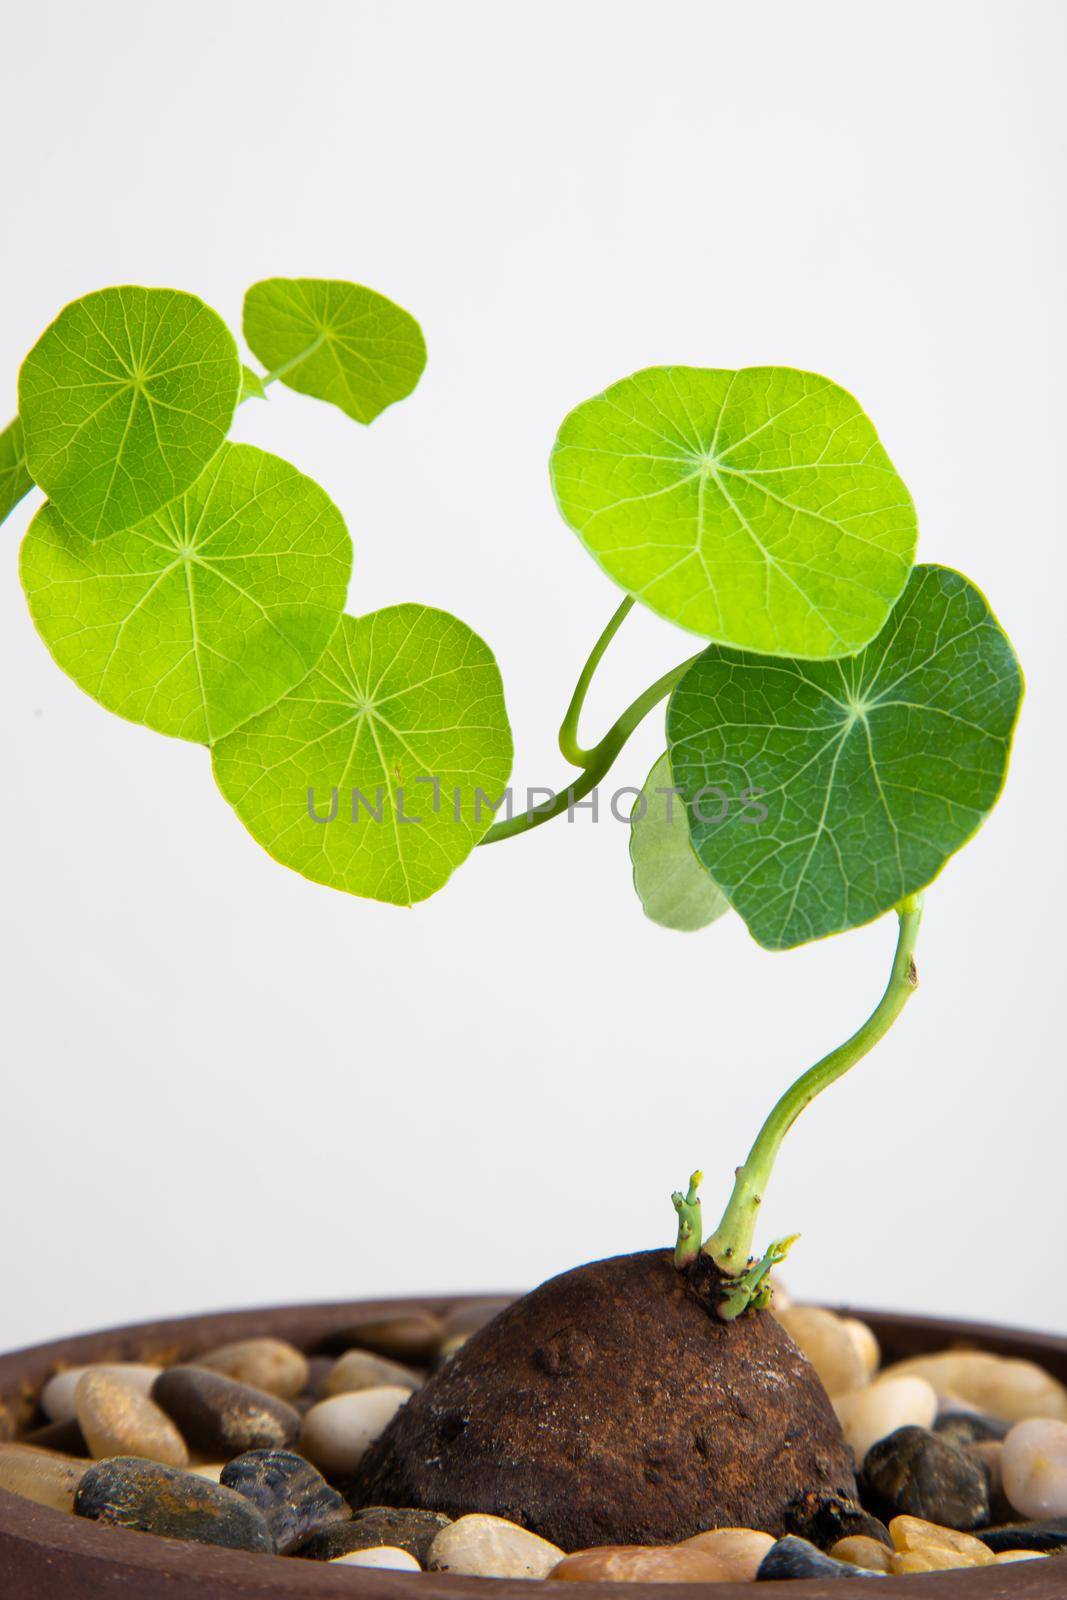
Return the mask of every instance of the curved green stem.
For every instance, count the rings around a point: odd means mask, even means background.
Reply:
[[[899,933],[888,985],[877,1007],[860,1029],[801,1076],[779,1100],[764,1123],[743,1166],[737,1169],[734,1187],[721,1223],[702,1248],[723,1272],[740,1277],[748,1269],[759,1208],[782,1141],[801,1113],[822,1090],[842,1076],[884,1036],[917,986],[917,976],[913,954],[922,912],[921,896],[910,896],[898,907]]]
[[[627,596],[617,609],[595,644],[582,670],[559,731],[559,746],[564,758],[576,766],[585,768],[595,756],[595,749],[582,748],[578,736],[578,725],[588,690],[596,670],[610,643],[635,603],[633,597]]]

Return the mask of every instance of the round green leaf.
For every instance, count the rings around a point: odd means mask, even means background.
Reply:
[[[251,446],[226,444],[188,492],[133,528],[97,541],[70,530],[51,503],[32,522],[22,546],[21,576],[35,624],[56,661],[83,689],[111,710],[167,734],[210,744],[270,705],[306,675],[325,649],[345,604],[353,550],[342,517],[323,490],[288,463]]]
[[[407,603],[357,618],[345,615],[320,664],[294,692],[212,750],[218,786],[253,836],[276,860],[315,881],[357,895],[408,906],[438,890],[488,830],[510,772],[512,744],[499,671],[488,646],[462,622],[445,612]]]
[[[272,278],[253,285],[245,296],[243,327],[249,347],[272,374],[292,389],[332,403],[358,422],[368,424],[389,405],[407,396],[414,388],[425,366],[426,348],[420,327],[412,316],[387,298],[359,285],[336,280]]]
[[[729,910],[729,903],[696,856],[691,844],[685,803],[673,783],[669,755],[665,752],[652,767],[631,815],[630,852],[635,888],[647,916],[659,925],[678,931],[696,931],[708,925]]]
[[[694,664],[673,694],[666,720],[672,771],[686,801],[695,851],[761,945],[779,950],[868,922],[927,885],[981,824],[1002,791],[1023,684],[1015,653],[980,592],[959,573],[939,566],[919,566],[879,638],[853,659],[828,663],[770,659],[711,647]]]
[[[560,429],[550,464],[560,511],[611,578],[658,614],[705,638],[769,654],[827,658],[853,653],[877,634],[908,579],[918,535],[914,507],[865,414],[850,394],[823,377],[789,368],[769,367],[731,371],[666,366],[637,372],[571,412]]]
[[[83,535],[98,536],[126,529],[183,492],[199,476],[226,437],[241,390],[241,366],[235,341],[218,315],[195,296],[172,290],[120,287],[95,292],[66,306],[26,357],[19,377],[19,412],[25,431],[27,465],[33,478],[58,506],[66,522]]]
[[[16,418],[0,434],[0,524],[4,521],[12,510],[34,485],[26,469],[22,425],[20,419]]]

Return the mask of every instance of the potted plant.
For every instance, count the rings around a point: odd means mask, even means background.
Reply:
[[[35,485],[47,495],[22,544],[20,574],[36,627],[59,666],[108,710],[209,749],[215,782],[240,822],[278,863],[349,894],[410,906],[438,891],[475,848],[517,837],[593,800],[637,725],[665,704],[665,752],[633,795],[629,842],[635,886],[647,916],[689,932],[734,913],[763,948],[782,951],[892,915],[898,932],[883,995],[865,1021],[843,1007],[844,1042],[800,1076],[768,1113],[713,1228],[702,1221],[699,1172],[675,1196],[675,1248],[581,1266],[511,1304],[453,1352],[366,1444],[348,1484],[350,1503],[501,1517],[563,1552],[614,1545],[671,1548],[724,1524],[761,1532],[773,1546],[759,1577],[817,1576],[861,1584],[872,1574],[813,1548],[871,1536],[871,1504],[901,1512],[886,1486],[889,1469],[924,1483],[951,1444],[913,1420],[908,1461],[891,1460],[880,1481],[848,1445],[824,1385],[774,1312],[772,1272],[793,1242],[759,1238],[760,1207],[783,1137],[809,1103],[877,1044],[913,995],[924,893],[998,801],[1024,685],[1012,647],[980,590],[957,570],[915,563],[918,524],[911,498],[858,401],[827,378],[787,368],[650,368],[614,384],[564,419],[550,461],[559,512],[625,596],[592,648],[562,722],[559,745],[578,775],[547,803],[518,805],[508,786],[513,748],[500,675],[489,646],[458,617],[415,603],[354,617],[344,611],[353,549],[341,514],[318,485],[277,456],[226,440],[236,407],[277,382],[336,405],[364,425],[416,386],[426,355],[418,323],[385,297],[351,283],[271,278],[245,297],[244,338],[266,372],[245,366],[226,324],[192,294],[122,286],[93,293],[65,308],[24,360],[17,418],[0,438],[0,509],[5,515]],[[700,639],[700,647],[642,693],[592,746],[579,735],[585,696],[604,653],[638,602]],[[74,1349],[32,1353],[7,1369],[8,1434],[21,1434],[48,1368],[72,1359],[188,1357],[255,1328],[247,1314],[187,1328],[133,1330]],[[158,1568],[143,1537],[134,1562],[183,1593],[221,1560],[242,1594],[309,1592],[309,1569],[266,1579],[262,1559],[172,1545]],[[77,1519],[46,1523],[44,1540],[78,1563],[108,1560],[83,1481]],[[261,1316],[258,1328],[308,1344],[345,1335],[358,1307]],[[1052,1593],[1043,1561],[992,1569],[966,1576],[996,1593]],[[903,1356],[946,1341],[951,1331],[879,1320],[883,1342]],[[1040,1351],[1046,1365],[1067,1372],[1064,1347],[987,1334],[1001,1352]],[[990,1519],[988,1473],[982,1503],[949,1523],[964,1537]],[[639,1574],[577,1566],[573,1577]]]

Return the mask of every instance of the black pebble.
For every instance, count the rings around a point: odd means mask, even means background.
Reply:
[[[787,1535],[776,1542],[764,1557],[756,1573],[756,1580],[763,1581],[783,1579],[830,1578],[878,1578],[882,1575],[830,1557],[805,1540],[793,1535]]]
[[[865,1456],[861,1480],[866,1504],[886,1520],[902,1513],[958,1530],[971,1530],[988,1521],[990,1511],[988,1476],[981,1462],[957,1446],[926,1429],[909,1424],[874,1444]]]
[[[91,1466],[82,1478],[74,1502],[74,1514],[108,1525],[143,1531],[165,1537],[254,1552],[275,1553],[275,1541],[261,1512],[242,1496],[191,1473],[139,1459],[118,1457]]]
[[[789,1505],[785,1513],[785,1524],[788,1532],[808,1541],[823,1550],[828,1550],[842,1538],[858,1535],[870,1537],[892,1548],[891,1538],[883,1523],[846,1495],[808,1492]]]
[[[263,1514],[281,1554],[287,1554],[320,1530],[334,1524],[347,1523],[353,1514],[347,1502],[308,1461],[293,1452],[278,1450],[253,1450],[234,1458],[223,1469],[220,1480],[222,1485],[243,1496]]]
[[[152,1386],[152,1397],[177,1425],[189,1447],[209,1460],[224,1460],[254,1449],[286,1449],[298,1440],[302,1425],[299,1413],[281,1399],[209,1370],[189,1365],[179,1365],[164,1371]]]
[[[420,1509],[369,1507],[356,1512],[351,1522],[326,1529],[309,1540],[297,1553],[301,1557],[327,1561],[354,1550],[389,1545],[404,1549],[423,1565],[430,1547],[437,1534],[452,1521],[444,1514]]]
[[[978,1535],[994,1553],[1012,1549],[1043,1551],[1067,1550],[1067,1518],[1054,1518],[1043,1521],[1033,1521],[1002,1525],[994,1528],[982,1529]],[[1065,1574],[1067,1574],[1067,1561],[1065,1561]]]

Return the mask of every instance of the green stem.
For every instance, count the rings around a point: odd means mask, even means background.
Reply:
[[[577,767],[586,767],[595,756],[595,750],[582,747],[578,737],[578,725],[588,690],[596,670],[610,643],[635,603],[633,597],[627,596],[617,609],[593,647],[579,678],[559,731],[559,746],[564,758]]]
[[[732,1194],[719,1226],[702,1247],[722,1271],[739,1277],[748,1267],[759,1210],[782,1140],[801,1113],[822,1090],[842,1076],[885,1035],[918,985],[913,953],[923,909],[920,896],[909,896],[897,909],[899,921],[898,939],[888,984],[878,1006],[859,1030],[800,1077],[780,1099],[764,1123],[743,1166],[738,1168]]]
[[[678,1215],[678,1228],[674,1259],[675,1267],[682,1268],[695,1260],[700,1253],[702,1233],[702,1213],[699,1190],[703,1174],[698,1170],[691,1175],[687,1192],[675,1191],[672,1195],[672,1202]]]

